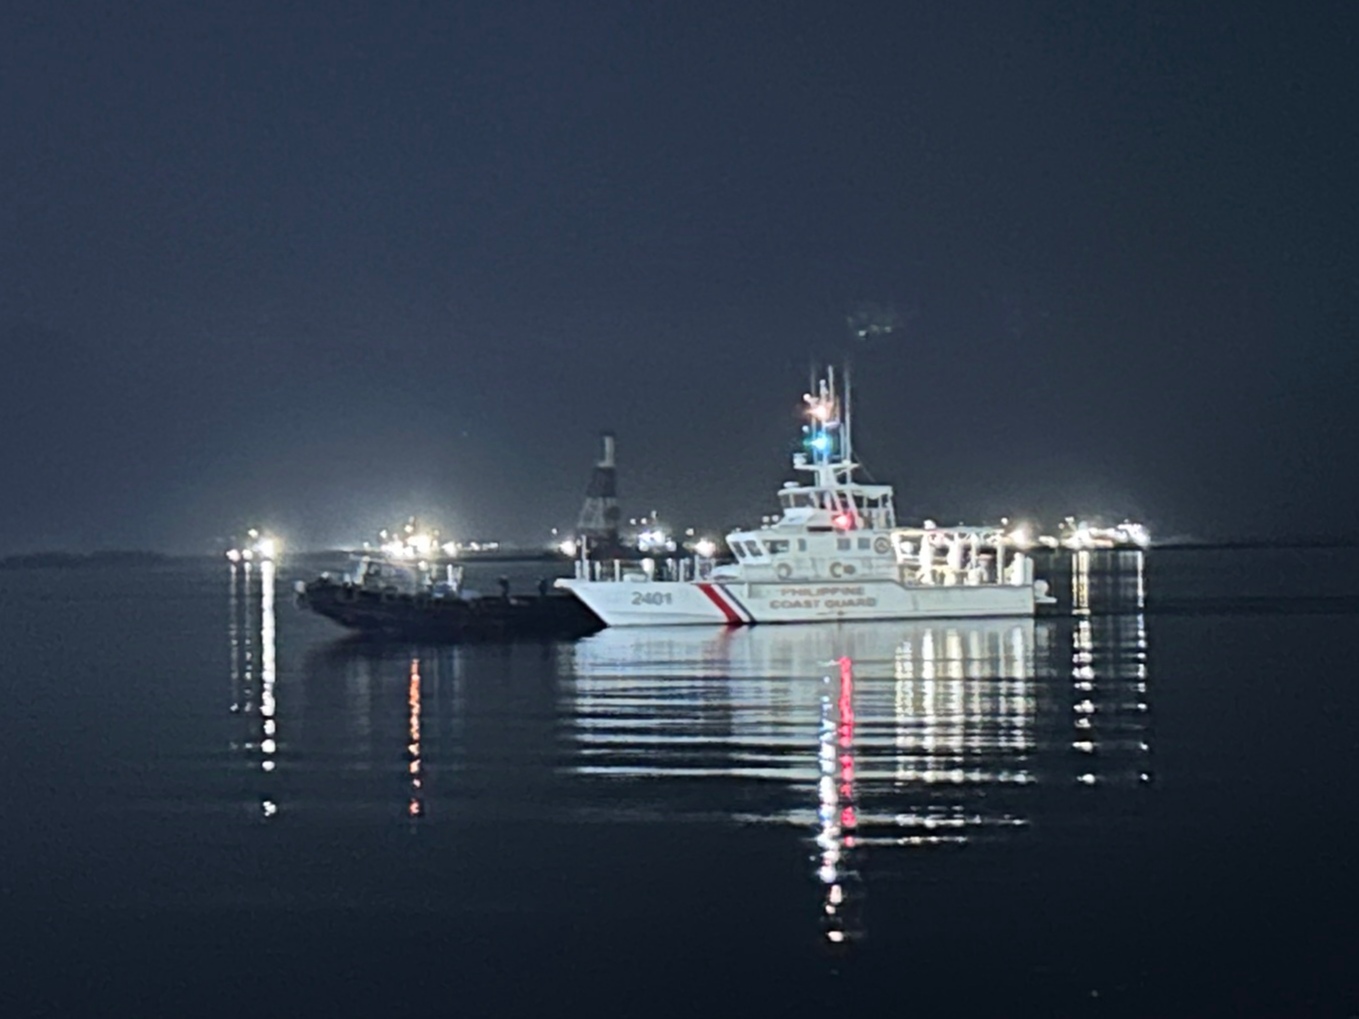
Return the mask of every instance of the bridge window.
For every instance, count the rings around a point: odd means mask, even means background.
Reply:
[[[786,540],[771,540],[765,542],[765,547],[770,555],[786,554],[789,550],[789,542]]]

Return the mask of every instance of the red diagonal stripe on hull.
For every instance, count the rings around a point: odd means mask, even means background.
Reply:
[[[730,625],[739,625],[743,622],[738,615],[714,589],[710,583],[700,583],[696,585],[720,610]]]

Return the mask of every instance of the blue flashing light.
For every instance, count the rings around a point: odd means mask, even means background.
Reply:
[[[826,452],[830,449],[831,443],[830,438],[824,434],[819,434],[809,439],[809,444],[812,449],[818,452]]]

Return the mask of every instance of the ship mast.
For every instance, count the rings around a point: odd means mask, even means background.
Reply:
[[[842,460],[849,463],[853,458],[851,429],[852,407],[852,398],[850,365],[847,360],[844,367],[844,409],[842,425],[843,437]],[[846,481],[850,480],[847,475]]]
[[[803,429],[805,451],[794,456],[794,467],[813,472],[816,487],[833,489],[849,483],[854,469],[850,423],[850,392],[848,371],[845,376],[845,392],[842,400],[836,382],[835,369],[827,368],[826,376],[813,387],[814,391],[805,394],[806,412],[811,420]]]

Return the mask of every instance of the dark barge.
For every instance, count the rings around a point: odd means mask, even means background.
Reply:
[[[451,642],[510,640],[519,638],[572,639],[600,631],[604,624],[574,596],[544,588],[535,596],[462,593],[455,585],[441,584],[409,586],[385,583],[392,573],[390,565],[364,561],[357,573],[337,579],[327,575],[295,586],[297,604],[356,632],[376,637]]]

